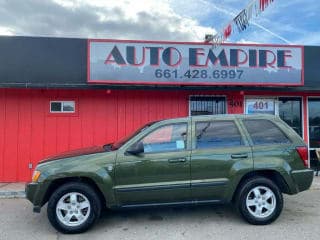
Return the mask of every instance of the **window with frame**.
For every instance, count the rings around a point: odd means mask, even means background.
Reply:
[[[280,144],[287,144],[291,143],[287,136],[283,133],[281,129],[272,122],[268,120],[262,119],[250,119],[246,120],[242,120],[248,132],[249,133],[254,145],[261,145]]]
[[[163,126],[155,130],[146,136],[141,140],[144,146],[144,153],[161,152],[174,151],[178,151],[182,150],[186,148],[187,132],[187,123],[181,123],[177,124],[172,124]]]
[[[190,99],[189,103],[190,113],[191,116],[200,115],[208,115],[221,114],[225,114],[226,112],[226,101],[225,97],[204,96],[191,96]]]
[[[50,113],[75,113],[75,101],[50,101]]]
[[[239,146],[243,145],[242,137],[234,121],[208,121],[204,122],[196,122],[196,148],[199,149],[210,148],[233,147]]]

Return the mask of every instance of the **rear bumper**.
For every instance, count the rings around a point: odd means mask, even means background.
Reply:
[[[306,190],[310,188],[313,180],[314,175],[314,171],[310,169],[305,169],[301,170],[296,170],[291,172],[291,175],[294,183],[295,189],[295,193],[301,192]]]

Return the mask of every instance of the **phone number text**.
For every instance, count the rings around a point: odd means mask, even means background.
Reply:
[[[155,77],[158,78],[179,78],[198,79],[196,78],[203,79],[241,79],[242,76],[244,71],[242,70],[213,70],[213,71],[202,69],[203,70],[196,69],[190,70],[190,69],[186,71],[181,73],[177,69],[173,70],[167,69],[156,69],[154,73]]]

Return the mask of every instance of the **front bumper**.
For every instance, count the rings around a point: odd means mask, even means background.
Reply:
[[[27,183],[25,187],[26,197],[33,205],[33,211],[38,213],[41,211],[41,207],[45,204],[43,203],[45,192],[41,183],[36,183],[30,182],[32,183]]]
[[[297,193],[303,191],[304,191],[310,188],[313,181],[314,173],[315,172],[311,169],[304,169],[302,170],[296,170],[291,172],[291,175],[293,179]]]

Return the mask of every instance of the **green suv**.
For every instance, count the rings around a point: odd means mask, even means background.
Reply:
[[[149,123],[131,134],[115,143],[67,152],[41,161],[35,169],[31,183],[26,185],[27,198],[33,203],[35,212],[40,212],[41,207],[48,202],[47,212],[50,222],[57,230],[67,233],[78,233],[87,230],[99,217],[102,208],[119,209],[154,206],[189,204],[223,203],[232,202],[240,214],[248,223],[261,225],[271,223],[280,215],[283,207],[282,193],[296,194],[309,188],[313,179],[313,171],[307,168],[308,162],[308,148],[299,135],[279,118],[271,115],[216,115],[214,116],[198,116],[165,120]]]

